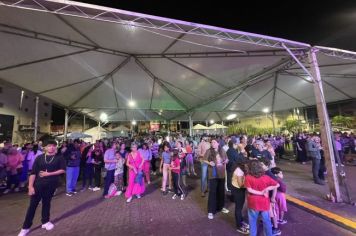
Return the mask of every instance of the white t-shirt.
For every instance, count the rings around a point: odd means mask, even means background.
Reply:
[[[116,168],[114,174],[115,176],[123,173],[124,171],[125,160],[124,158],[120,158],[117,162],[116,164]]]
[[[243,177],[244,179],[244,175],[245,175],[243,171],[238,167],[237,167],[234,172],[232,178],[232,185],[237,188],[241,188],[240,187],[237,181],[237,177]]]

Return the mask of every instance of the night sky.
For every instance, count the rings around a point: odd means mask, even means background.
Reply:
[[[335,47],[352,50],[356,50],[356,0],[351,0],[327,1],[311,0],[307,1],[303,0],[290,1],[286,0],[282,1],[217,1],[170,1],[126,0],[99,0],[95,1],[79,1],[82,2],[105,6],[142,13],[159,16],[222,27],[283,38],[298,41],[304,42],[315,45]],[[238,2],[232,6],[231,2]]]

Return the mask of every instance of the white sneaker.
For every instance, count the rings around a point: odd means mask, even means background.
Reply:
[[[175,193],[172,197],[173,200],[177,198],[177,195]]]
[[[6,189],[3,193],[4,194],[8,194],[10,191],[10,189]]]
[[[214,220],[214,217],[212,213],[208,213],[208,219],[212,220],[213,218]]]
[[[229,210],[225,208],[222,208],[221,212],[226,214],[229,213]]]
[[[132,201],[132,197],[131,197],[127,199],[126,202],[129,203]]]
[[[30,229],[21,229],[20,234],[19,232],[18,236],[25,236],[29,233]]]
[[[115,194],[115,196],[120,196],[122,193],[122,191],[117,191]]]
[[[101,189],[99,187],[95,187],[94,186],[93,191],[99,191]]]
[[[183,200],[184,200],[184,194],[181,194],[180,199]]]
[[[137,194],[136,196],[139,200],[141,197],[141,195]]]
[[[54,227],[54,226],[51,222],[47,222],[47,223],[42,225],[42,228],[47,230],[48,231],[52,230]]]
[[[19,192],[20,190],[18,187],[14,189],[14,192]]]

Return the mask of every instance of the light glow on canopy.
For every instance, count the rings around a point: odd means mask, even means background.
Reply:
[[[237,114],[231,114],[227,116],[226,119],[229,120],[235,119],[237,116]]]
[[[109,116],[105,113],[101,113],[100,118],[101,121],[107,121],[108,117]]]
[[[264,113],[268,113],[269,112],[269,108],[267,107],[262,110]]]

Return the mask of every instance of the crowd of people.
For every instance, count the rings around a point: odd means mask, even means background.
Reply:
[[[225,206],[226,194],[235,204],[235,219],[237,231],[243,234],[257,235],[259,215],[261,217],[265,235],[281,235],[279,225],[287,223],[284,217],[287,210],[285,194],[286,186],[283,180],[283,170],[277,166],[280,159],[291,141],[297,161],[303,164],[310,159],[313,163],[312,168],[314,183],[323,184],[326,172],[322,146],[318,135],[302,133],[291,138],[283,136],[262,135],[251,137],[245,135],[186,137],[179,135],[167,138],[150,135],[127,138],[120,137],[111,139],[99,140],[92,144],[77,140],[64,141],[57,147],[57,142],[49,141],[45,143],[27,143],[20,148],[8,142],[3,143],[0,153],[0,183],[7,186],[3,193],[17,192],[27,187],[31,200],[20,235],[26,235],[29,231],[38,204],[42,200],[42,229],[51,230],[54,226],[50,221],[50,203],[59,183],[65,183],[66,196],[71,197],[81,191],[102,191],[103,198],[108,199],[123,195],[128,203],[143,196],[147,185],[151,185],[151,177],[161,174],[161,189],[163,197],[172,192],[172,199],[184,200],[187,194],[187,176],[197,176],[196,167],[200,166],[201,197],[207,197],[207,207],[208,219],[212,220],[217,212],[230,213]],[[345,152],[355,152],[355,140],[353,135],[349,136],[337,133],[334,138],[342,165]],[[81,185],[77,184],[80,177]]]

